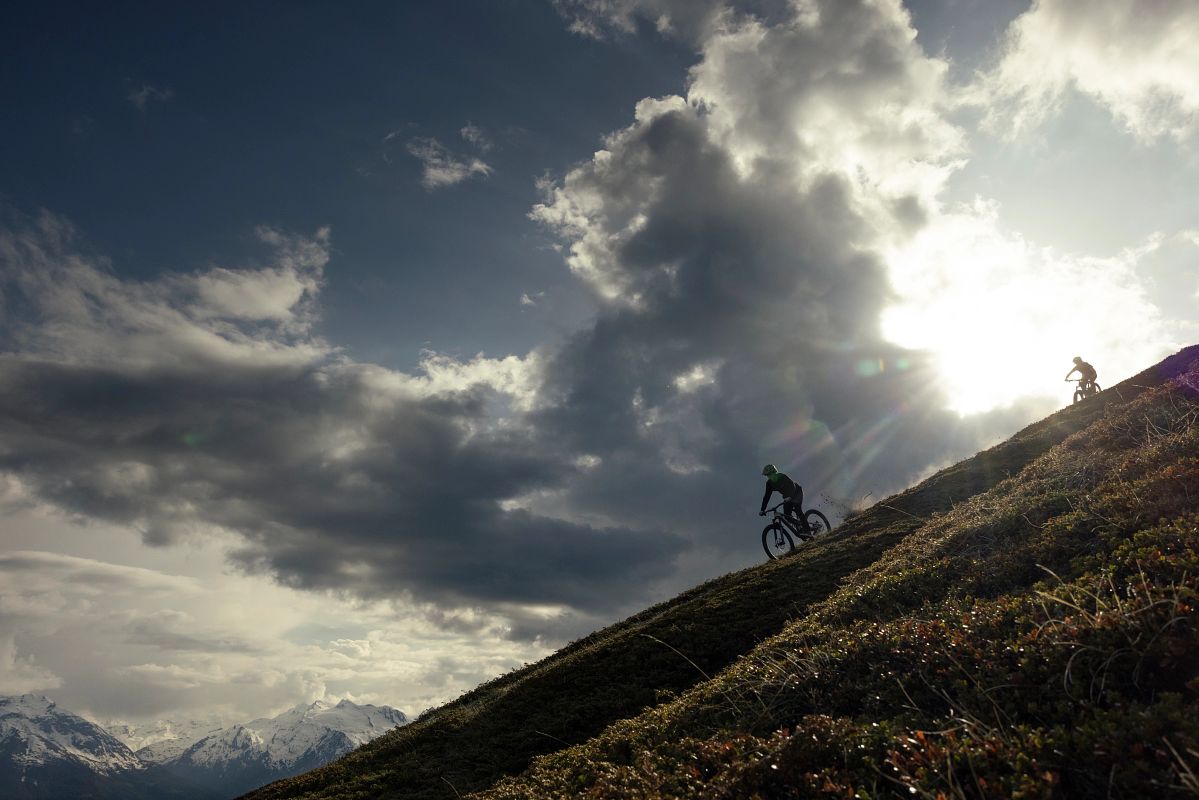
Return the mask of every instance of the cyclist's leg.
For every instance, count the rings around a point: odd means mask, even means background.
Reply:
[[[810,529],[802,511],[803,492],[802,487],[797,485],[795,493],[786,501],[783,507],[784,513],[791,517],[800,532],[805,535],[810,535]]]

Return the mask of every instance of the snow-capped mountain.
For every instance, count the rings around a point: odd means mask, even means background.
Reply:
[[[43,695],[25,695],[17,697],[0,697],[0,797],[4,800],[56,800],[79,797],[107,800],[205,800],[234,797],[260,785],[318,767],[408,721],[404,713],[386,706],[358,705],[346,699],[335,705],[320,701],[296,707],[276,717],[213,730],[211,722],[180,723],[165,721],[145,725],[115,724],[113,732],[59,707]],[[129,744],[144,744],[134,753]]]
[[[357,705],[347,699],[334,705],[321,701],[296,707],[273,718],[262,718],[214,732],[194,743],[179,756],[162,763],[166,769],[195,783],[220,790],[227,796],[233,796],[266,783],[316,768],[408,721],[402,712],[386,706]]]
[[[0,796],[9,800],[46,800],[71,797],[110,798],[190,798],[200,796],[183,788],[175,779],[147,766],[123,743],[99,726],[58,706],[40,694],[13,697],[0,697]]]
[[[114,774],[124,771],[140,769],[144,766],[128,747],[98,725],[60,708],[44,695],[27,695],[0,698],[0,739],[12,764],[20,766],[35,766],[59,761],[76,763],[98,774]]]
[[[172,720],[161,720],[145,724],[133,724],[122,722],[112,722],[105,725],[106,729],[132,749],[140,760],[149,764],[161,764],[177,758],[190,746],[204,737],[217,732],[224,727],[217,719],[179,722]]]
[[[225,727],[221,720],[214,718],[179,722],[167,719],[142,724],[117,721],[102,723],[105,729],[124,743],[144,760],[140,752],[147,748],[170,744],[177,747],[177,755],[198,740]]]

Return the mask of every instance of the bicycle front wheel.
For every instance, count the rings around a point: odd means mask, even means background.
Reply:
[[[780,523],[775,522],[767,526],[762,532],[762,545],[769,559],[775,559],[790,552],[794,547],[794,542],[790,534],[784,529]]]
[[[815,538],[831,531],[831,525],[827,517],[821,511],[814,509],[806,511],[805,516],[809,529],[811,537]]]
[[[1083,390],[1079,389],[1074,392],[1073,397],[1073,403],[1076,404],[1086,396]]]

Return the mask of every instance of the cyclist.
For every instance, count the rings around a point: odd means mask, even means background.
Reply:
[[[783,512],[787,515],[793,517],[802,530],[807,530],[807,524],[802,514],[802,504],[803,494],[802,487],[785,474],[779,471],[774,464],[767,464],[762,470],[762,475],[766,477],[765,493],[762,500],[760,516],[765,516],[767,505],[773,493],[777,491],[781,494],[784,500]]]
[[[1090,364],[1086,362],[1080,357],[1076,356],[1073,360],[1075,367],[1065,376],[1067,381],[1074,372],[1079,373],[1081,379],[1080,388],[1087,389],[1093,385],[1097,378],[1097,373],[1094,367]]]

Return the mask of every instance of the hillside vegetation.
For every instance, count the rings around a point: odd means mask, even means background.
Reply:
[[[543,661],[502,677],[319,770],[260,789],[251,798],[452,798],[478,792],[479,798],[838,797],[1199,797],[1199,406],[1199,347],[1192,347],[1090,400],[1060,411],[1006,441],[856,515],[827,538],[778,561],[724,576],[571,645]]]

